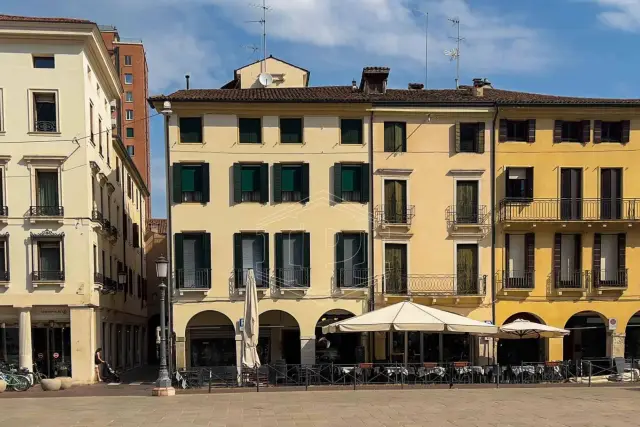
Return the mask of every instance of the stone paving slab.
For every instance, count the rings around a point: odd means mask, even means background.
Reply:
[[[631,426],[640,425],[637,402],[640,398],[640,388],[507,388],[499,389],[403,390],[243,393],[200,395],[180,395],[168,398],[158,398],[143,396],[124,396],[0,399],[0,427],[33,427],[161,426],[184,427],[197,426],[220,427],[379,427],[453,426],[476,427],[497,426],[504,427]]]

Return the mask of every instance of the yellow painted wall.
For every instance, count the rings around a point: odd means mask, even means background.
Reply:
[[[299,87],[303,87],[307,86],[309,73],[299,68],[271,57],[266,59],[266,72],[270,74],[274,77],[273,84],[269,86],[270,88]],[[262,61],[246,66],[238,70],[242,89],[251,88],[263,88],[258,79],[260,74],[265,69],[260,67],[265,61]]]

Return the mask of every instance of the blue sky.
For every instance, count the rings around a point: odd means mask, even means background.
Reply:
[[[266,0],[271,9],[268,15],[268,53],[311,70],[311,85],[349,85],[352,79],[358,80],[363,66],[380,65],[391,66],[390,87],[406,87],[408,82],[422,82],[424,78],[424,18],[411,10],[416,8],[429,13],[429,88],[445,88],[454,86],[455,67],[442,52],[454,46],[454,29],[446,19],[457,16],[461,22],[461,36],[466,39],[461,46],[461,83],[469,83],[473,77],[486,77],[498,88],[564,95],[610,97],[640,97],[637,87],[640,64],[636,50],[640,34],[640,0]],[[184,74],[190,73],[192,88],[218,87],[231,79],[233,70],[258,58],[246,45],[260,45],[260,25],[246,22],[260,18],[259,0],[3,0],[0,13],[36,16],[61,16],[91,19],[98,23],[116,25],[122,37],[142,38],[146,46],[152,94],[169,93],[184,86]],[[152,150],[152,216],[165,218],[165,197],[162,117],[154,117],[151,124]]]

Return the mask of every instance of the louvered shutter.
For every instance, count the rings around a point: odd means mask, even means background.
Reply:
[[[619,271],[617,275],[617,283],[627,285],[626,268],[626,234],[621,232],[618,236],[618,267]]]
[[[334,179],[333,186],[333,201],[336,203],[342,203],[342,167],[341,163],[335,163],[333,170]]]
[[[562,235],[559,233],[555,233],[554,238],[553,262],[554,277],[556,281],[556,285],[559,280],[560,280],[561,276],[561,264],[562,266],[561,257],[561,249]]]
[[[584,144],[589,143],[591,139],[591,135],[590,120],[585,120],[581,121],[581,126],[582,130],[581,141]]]
[[[303,268],[304,266],[303,279],[302,277],[303,282],[306,286],[310,286],[310,275],[311,277],[310,268],[310,233],[306,232],[303,235],[303,246],[304,250],[303,257]]]
[[[499,142],[506,142],[507,140],[508,133],[507,127],[508,121],[505,119],[500,119],[499,126]]]
[[[621,143],[625,144],[630,142],[630,121],[628,120],[623,120],[622,123],[622,132]]]
[[[530,168],[526,168],[526,197],[532,199],[534,194],[534,173],[533,175],[534,170],[533,167],[528,167]]]
[[[302,198],[301,203],[308,203],[310,198],[310,184],[309,167],[309,163],[304,163],[301,165],[302,169],[302,183],[301,194]]]
[[[536,139],[536,120],[534,119],[530,119],[526,122],[528,122],[528,129],[527,142],[532,143],[534,143]]]
[[[594,120],[594,144],[602,143],[601,142],[602,138],[602,121],[600,120]]]
[[[173,190],[173,201],[176,205],[182,202],[182,184],[181,177],[182,171],[181,173],[182,168],[180,163],[174,163],[172,168]]]
[[[455,127],[455,151],[456,153],[460,153],[461,149],[461,139],[460,122],[456,122]]]
[[[531,288],[535,288],[535,233],[527,233],[525,236],[526,256],[525,261],[525,276],[527,281],[527,285]]]
[[[479,122],[477,128],[477,153],[481,154],[485,152],[485,123],[483,122]]]
[[[235,276],[235,286],[239,288],[242,284],[243,273],[242,268],[243,268],[242,249],[242,233],[234,233],[233,238],[234,267],[235,271],[234,278]]]
[[[260,164],[260,202],[264,204],[269,203],[269,165],[265,163]]]
[[[367,162],[361,165],[361,179],[360,184],[361,182],[360,195],[360,203],[368,203],[370,200],[369,194],[370,188],[369,176],[370,174],[370,166]]]
[[[239,163],[233,163],[233,185],[234,203],[242,203],[242,165]]]
[[[557,120],[554,123],[553,143],[560,143],[562,140],[562,133],[563,121],[561,120]]]
[[[274,163],[272,168],[273,172],[273,199],[274,203],[278,203],[282,202],[282,165],[279,163]]]
[[[593,255],[592,263],[593,271],[593,276],[594,284],[596,287],[599,285],[601,272],[601,234],[595,232],[594,236]]]
[[[208,163],[203,163],[201,167],[202,167],[202,203],[206,203],[210,202],[210,171]]]
[[[342,286],[344,282],[344,276],[343,272],[344,264],[344,233],[338,232],[335,236],[335,243],[336,247],[335,256],[335,273],[336,283],[338,286]]]

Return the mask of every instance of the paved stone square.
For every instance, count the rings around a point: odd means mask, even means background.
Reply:
[[[389,390],[278,392],[181,395],[170,398],[157,398],[142,396],[58,397],[18,398],[0,399],[0,426],[12,427],[105,426],[169,426],[182,427],[193,426],[232,427],[256,426],[283,427],[346,427],[483,426],[581,426],[631,426],[640,424],[637,408],[640,397],[640,389],[612,387],[587,388],[569,387],[551,388],[526,388],[427,390]]]

